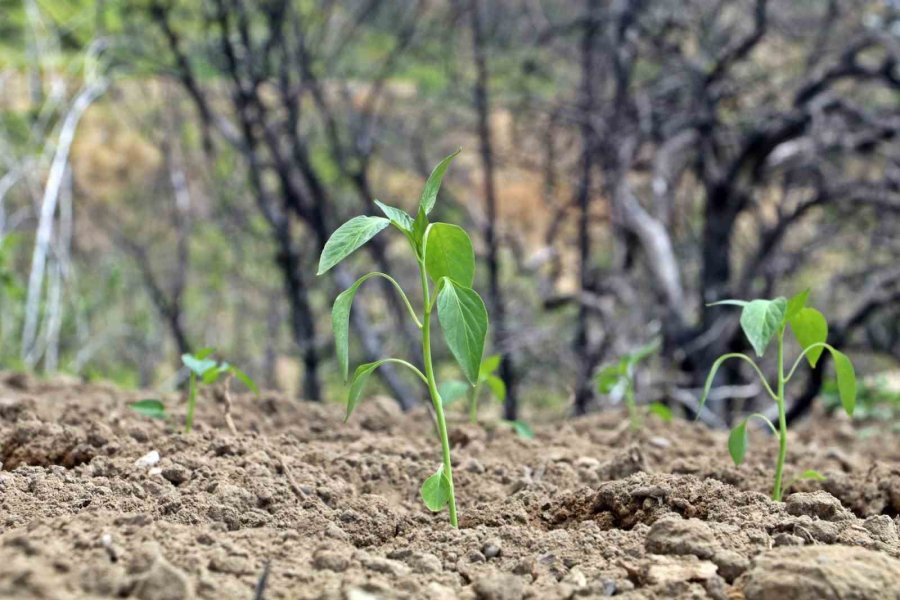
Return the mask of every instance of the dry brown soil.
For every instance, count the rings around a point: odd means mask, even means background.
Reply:
[[[537,439],[525,441],[506,428],[451,425],[461,529],[451,530],[444,514],[429,514],[417,497],[419,483],[436,468],[439,455],[428,413],[400,414],[388,399],[368,399],[348,424],[342,424],[340,406],[318,406],[270,394],[236,399],[235,419],[240,435],[230,435],[215,401],[202,398],[196,431],[186,436],[169,425],[132,414],[125,403],[142,395],[109,387],[0,374],[0,598],[251,599],[265,577],[264,598],[396,598],[465,599],[648,598],[849,599],[900,598],[900,440],[889,434],[862,436],[847,421],[818,419],[792,432],[788,472],[816,468],[828,477],[827,482],[796,484],[781,504],[767,498],[776,443],[761,433],[753,433],[748,464],[736,469],[727,458],[724,435],[690,423],[649,421],[644,431],[631,433],[618,413],[537,426]],[[153,450],[162,458],[155,466],[138,461]]]

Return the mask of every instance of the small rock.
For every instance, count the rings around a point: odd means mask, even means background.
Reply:
[[[785,532],[781,532],[773,536],[773,542],[776,547],[797,546],[804,546],[805,540],[800,536]]]
[[[577,588],[581,588],[587,586],[587,577],[578,567],[573,568],[563,577],[562,582],[570,584]]]
[[[797,516],[805,515],[825,520],[836,520],[849,518],[850,514],[842,506],[839,500],[827,492],[821,490],[813,492],[802,492],[791,494],[785,501],[785,507],[788,513]]]
[[[661,585],[686,581],[704,581],[717,576],[717,567],[714,563],[704,560],[699,560],[694,556],[658,556],[647,562],[643,570],[643,578],[649,585]]]
[[[884,515],[876,515],[868,518],[864,521],[863,526],[871,535],[875,539],[883,543],[893,545],[900,542],[897,529],[891,517]]]
[[[714,555],[717,545],[712,531],[706,523],[698,519],[691,519],[671,518],[667,517],[656,521],[651,527],[646,539],[645,546],[646,550],[651,553],[669,555],[693,555],[699,558],[710,558]]]
[[[161,473],[164,478],[174,485],[177,486],[189,480],[190,474],[186,468],[180,465],[174,465],[163,469]]]
[[[355,587],[351,587],[346,590],[345,595],[346,600],[379,600],[378,596],[365,590],[361,588]]]
[[[434,574],[443,571],[443,566],[441,560],[433,554],[416,552],[411,554],[406,560],[407,565],[411,568],[413,572],[421,574]]]
[[[900,598],[900,560],[888,556],[882,553],[858,547],[837,545],[776,548],[757,557],[748,573],[743,592],[746,600],[776,600],[788,598],[795,600],[884,600]]]
[[[137,580],[133,593],[135,597],[141,600],[188,600],[194,597],[194,592],[191,584],[186,574],[166,561],[163,557],[158,556],[147,571]]]
[[[719,574],[726,582],[731,583],[748,569],[750,565],[749,560],[736,552],[728,550],[718,550],[711,559],[713,563],[717,565]]]
[[[494,573],[489,575],[483,576],[475,580],[473,587],[477,600],[521,600],[524,595],[525,587],[523,581],[520,577],[506,573]]]
[[[502,552],[502,548],[501,541],[496,538],[491,538],[484,543],[481,551],[485,558],[490,559],[499,557]]]
[[[656,447],[665,449],[671,446],[672,442],[668,439],[663,437],[657,436],[653,436],[647,441],[652,445]]]
[[[398,561],[381,557],[368,555],[364,555],[359,558],[361,563],[365,568],[383,574],[399,577],[409,574],[410,570],[406,565]]]
[[[134,465],[138,467],[150,467],[156,464],[160,461],[160,456],[158,451],[154,450],[149,452],[134,462]]]
[[[346,555],[336,551],[326,550],[322,549],[315,552],[312,561],[315,568],[319,570],[329,570],[335,572],[343,572],[349,567],[349,559]]]

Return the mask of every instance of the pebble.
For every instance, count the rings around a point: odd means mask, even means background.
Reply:
[[[502,545],[500,540],[496,538],[492,538],[487,540],[482,547],[482,553],[486,559],[498,558],[502,552]]]
[[[693,555],[703,559],[711,558],[717,550],[717,545],[713,532],[706,523],[698,519],[683,519],[677,518],[662,518],[654,523],[647,534],[645,546],[647,551],[651,553],[666,555]]]
[[[825,520],[836,520],[845,519],[851,516],[847,510],[843,508],[839,500],[824,490],[814,492],[807,492],[793,493],[785,499],[785,508],[788,513],[795,516],[800,516],[804,515]]]
[[[149,452],[134,462],[134,465],[138,467],[150,467],[156,464],[160,461],[160,455],[158,451],[154,450]]]

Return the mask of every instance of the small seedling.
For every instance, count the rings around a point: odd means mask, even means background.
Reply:
[[[421,486],[420,493],[425,505],[435,513],[448,507],[451,525],[456,528],[458,524],[448,435],[441,397],[434,374],[431,339],[431,315],[436,308],[445,341],[471,386],[478,383],[488,325],[488,315],[483,301],[473,289],[475,258],[471,239],[461,227],[445,223],[429,223],[428,215],[434,207],[444,174],[458,151],[443,159],[426,180],[415,219],[402,210],[374,201],[387,218],[374,216],[358,216],[345,223],[335,231],[325,245],[319,262],[318,275],[325,273],[391,224],[407,238],[418,264],[424,306],[421,320],[399,283],[387,274],[376,272],[366,274],[338,296],[333,304],[332,317],[337,356],[345,381],[348,375],[349,317],[353,299],[362,282],[374,277],[386,278],[398,292],[417,327],[421,330],[424,373],[407,361],[397,358],[387,358],[358,366],[351,379],[347,404],[347,419],[358,404],[366,381],[378,367],[386,363],[396,363],[408,368],[427,385],[435,411],[443,458],[442,465]]]
[[[847,414],[852,416],[855,407],[857,383],[854,368],[848,357],[827,343],[828,329],[827,321],[820,311],[806,305],[809,294],[807,290],[789,299],[781,297],[770,300],[760,299],[751,301],[725,300],[710,305],[734,305],[742,308],[740,323],[743,331],[758,357],[763,356],[773,337],[777,340],[777,383],[775,391],[771,387],[761,369],[752,358],[742,353],[727,353],[715,361],[707,378],[700,404],[701,409],[708,396],[716,373],[724,361],[735,358],[749,363],[759,377],[765,390],[778,406],[778,428],[764,415],[755,413],[741,420],[731,431],[728,442],[729,453],[737,466],[743,462],[747,446],[747,422],[754,417],[763,421],[780,440],[772,496],[773,500],[780,501],[785,487],[782,483],[787,446],[787,432],[785,398],[785,386],[791,379],[804,358],[814,369],[824,350],[828,350],[834,361],[837,385],[841,403]],[[802,350],[785,376],[784,337],[788,326]],[[789,483],[803,479],[822,479],[821,474],[808,469]]]
[[[501,402],[505,400],[507,392],[505,382],[495,374],[500,365],[501,359],[500,355],[492,355],[484,358],[480,366],[477,380],[473,386],[458,380],[449,380],[439,385],[439,391],[445,407],[463,397],[467,397],[470,423],[477,424],[478,420],[478,407],[482,389],[486,386],[497,401]]]
[[[211,385],[216,383],[222,375],[227,376],[224,394],[227,403],[231,403],[227,390],[228,382],[232,376],[241,381],[249,389],[258,395],[258,389],[254,381],[242,371],[226,362],[218,362],[209,358],[215,351],[211,348],[206,348],[194,354],[182,354],[182,363],[189,369],[190,375],[188,395],[188,409],[185,424],[185,433],[190,432],[192,428],[198,388],[199,384]],[[150,418],[164,420],[169,417],[164,404],[160,399],[144,399],[128,404],[129,408],[137,413]],[[230,416],[230,406],[226,406],[226,421],[233,432],[236,431]]]
[[[181,358],[184,365],[190,372],[187,413],[185,421],[185,434],[192,430],[197,396],[199,385],[213,385],[224,375],[236,378],[252,391],[258,394],[258,389],[254,381],[241,370],[225,362],[217,362],[209,357],[216,351],[211,348],[205,348],[194,354],[183,354]]]
[[[478,379],[474,386],[460,380],[448,380],[439,385],[439,391],[444,408],[463,398],[467,398],[468,404],[469,420],[471,424],[478,424],[478,408],[482,390],[486,386],[495,400],[501,402],[505,401],[507,390],[504,381],[496,375],[501,359],[500,355],[492,355],[484,358],[480,367]],[[534,439],[534,433],[530,426],[524,421],[518,420],[503,420],[499,423],[510,428],[521,438],[526,439]]]
[[[617,401],[624,399],[629,415],[631,429],[635,431],[641,428],[642,417],[635,400],[635,382],[637,365],[658,351],[661,343],[657,339],[623,356],[616,362],[601,369],[595,378],[598,391],[602,394],[607,394]],[[647,411],[658,416],[666,422],[671,421],[673,416],[670,407],[658,402],[654,402],[647,405]]]

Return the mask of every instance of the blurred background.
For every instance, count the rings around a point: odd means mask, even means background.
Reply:
[[[490,351],[502,354],[506,417],[584,413],[618,402],[598,392],[593,378],[600,368],[658,338],[661,347],[638,371],[638,396],[692,418],[709,365],[722,352],[747,350],[734,308],[704,306],[718,299],[787,296],[811,287],[811,302],[831,320],[830,342],[850,353],[864,379],[862,415],[888,414],[900,405],[900,142],[900,2],[881,0],[266,0],[0,0],[0,367],[113,381],[121,385],[171,389],[179,383],[180,354],[211,345],[262,384],[310,400],[341,401],[345,394],[335,361],[329,314],[334,296],[367,269],[385,270],[416,291],[417,273],[402,237],[389,230],[353,257],[343,274],[314,277],[319,253],[330,232],[352,215],[377,212],[373,198],[413,210],[430,167],[458,147],[464,149],[447,174],[435,215],[470,230],[480,259],[476,283],[491,312]],[[356,299],[351,362],[392,354],[418,360],[417,333],[389,288],[371,284]],[[761,401],[761,389],[739,363],[722,372],[702,420],[719,426]],[[795,385],[790,418],[805,414],[815,397],[832,398],[832,374],[827,363]],[[404,373],[386,369],[377,384],[406,408],[424,400],[424,391]],[[447,350],[438,349],[441,374],[458,377]]]

